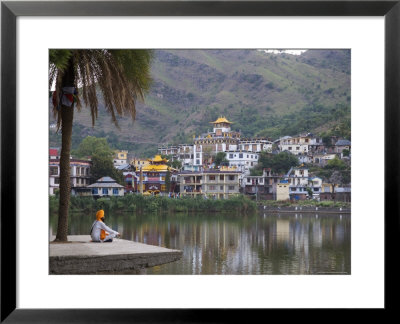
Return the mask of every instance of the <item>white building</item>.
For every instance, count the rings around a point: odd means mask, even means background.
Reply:
[[[110,196],[123,196],[124,194],[124,186],[120,185],[113,179],[109,177],[103,177],[99,179],[94,183],[88,186],[91,190],[92,197],[93,196],[99,197]]]
[[[244,151],[251,151],[255,153],[259,153],[263,151],[265,151],[271,153],[272,151],[272,147],[273,143],[270,141],[266,139],[243,139],[239,141],[238,145],[238,149]]]
[[[318,177],[311,177],[310,179],[309,177],[309,183],[308,185],[311,189],[313,194],[313,199],[318,199],[319,201],[319,196],[322,191],[322,179]]]
[[[91,165],[91,161],[74,159],[70,158],[70,179],[71,189],[74,194],[79,191],[78,189],[86,187],[90,184],[90,180],[91,176],[90,171]],[[60,160],[57,158],[53,158],[49,160],[49,194],[54,196],[55,191],[59,189],[60,181]]]
[[[176,155],[177,159],[182,162],[182,165],[193,165],[194,157],[194,146],[191,144],[179,144],[178,147]]]
[[[309,148],[310,143],[311,145],[311,137],[307,135],[300,135],[296,137],[286,137],[281,139],[280,142],[279,146],[281,151],[288,151],[293,154],[295,155],[304,154],[308,154]]]
[[[309,176],[308,169],[304,167],[297,167],[295,168],[291,168],[288,173],[286,177],[290,185],[295,186],[307,186],[309,181]]]
[[[116,151],[115,154],[113,161],[114,166],[116,167],[122,165],[124,165],[128,163],[128,151],[126,150],[118,150],[120,151]]]
[[[227,151],[226,154],[226,158],[229,162],[229,166],[236,166],[238,170],[239,170],[246,175],[250,174],[250,169],[254,167],[258,164],[259,154],[251,151]]]

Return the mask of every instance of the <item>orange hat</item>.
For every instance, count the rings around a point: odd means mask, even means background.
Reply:
[[[96,216],[96,220],[100,221],[102,217],[103,219],[104,215],[104,210],[99,210],[98,212],[97,210]]]

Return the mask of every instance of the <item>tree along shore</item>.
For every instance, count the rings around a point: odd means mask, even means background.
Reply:
[[[209,212],[227,212],[241,214],[253,214],[257,209],[257,203],[244,196],[240,195],[226,199],[210,199],[185,197],[177,198],[172,198],[161,196],[144,196],[137,194],[130,194],[122,197],[112,197],[95,199],[92,197],[71,197],[69,207],[70,212],[84,211],[85,212],[94,212],[99,209],[103,209],[107,212],[135,212],[139,213],[176,212],[184,212],[186,213],[204,211]],[[58,197],[54,196],[49,196],[49,203],[50,215],[58,212]]]

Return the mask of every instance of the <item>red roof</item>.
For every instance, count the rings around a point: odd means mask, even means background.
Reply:
[[[52,156],[57,156],[58,154],[58,150],[56,149],[49,149],[49,155]]]

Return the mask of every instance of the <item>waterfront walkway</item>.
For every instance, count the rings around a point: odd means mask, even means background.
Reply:
[[[74,236],[68,236],[68,243],[53,243],[54,237],[50,237],[50,274],[112,274],[135,273],[140,273],[143,269],[179,260],[182,256],[182,251],[169,249],[122,239],[116,239],[111,243],[92,243],[89,235],[78,235]]]

